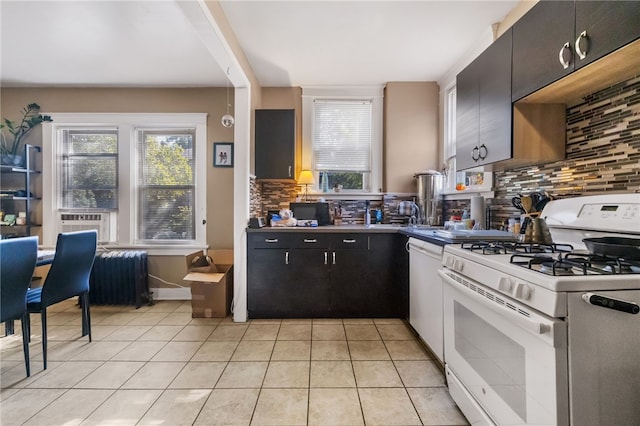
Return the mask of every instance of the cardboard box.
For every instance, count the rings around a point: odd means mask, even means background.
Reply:
[[[191,271],[182,279],[186,281],[191,281],[191,292],[192,314],[192,318],[224,318],[230,314],[230,309],[233,298],[233,250],[209,250],[208,252],[200,251],[189,254],[185,256],[187,268],[188,272],[194,259],[201,256],[210,256],[215,264],[218,272],[203,272]]]

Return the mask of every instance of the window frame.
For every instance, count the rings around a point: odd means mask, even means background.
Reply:
[[[58,200],[59,210],[80,211],[93,211],[97,212],[110,211],[118,211],[117,199],[119,185],[118,178],[118,165],[119,153],[116,146],[116,153],[89,154],[85,153],[81,154],[70,154],[68,150],[62,147],[61,162],[58,178],[61,179],[59,183],[61,192]],[[93,208],[67,207],[63,205],[65,196],[63,190],[68,177],[68,173],[70,160],[77,157],[92,158],[114,158],[116,170],[115,183],[116,206],[112,208],[98,207]],[[117,128],[110,127],[98,128],[98,126],[93,126],[90,128],[83,126],[70,126],[57,130],[62,133],[66,131],[70,133],[80,132],[84,131],[96,134],[102,133],[105,134],[115,134],[117,139]],[[61,137],[61,144],[70,143],[65,137]],[[67,190],[71,189],[67,186]],[[65,163],[67,166],[65,169]]]
[[[383,162],[382,158],[383,146],[383,106],[384,86],[363,86],[359,87],[303,87],[302,100],[303,131],[302,150],[302,170],[313,170],[313,142],[314,120],[314,100],[336,100],[367,101],[371,102],[372,125],[371,132],[371,170],[368,188],[360,190],[348,190],[344,189],[339,193],[329,192],[325,193],[320,190],[319,184],[320,180],[316,172],[315,177],[316,183],[309,192],[313,194],[323,194],[323,196],[334,196],[338,197],[346,195],[355,196],[373,194],[380,195],[382,191]]]
[[[111,243],[107,247],[148,249],[150,255],[181,255],[192,249],[200,249],[206,246],[206,227],[203,223],[206,219],[207,147],[207,113],[163,113],[149,114],[127,113],[48,113],[54,121],[50,123],[43,123],[43,138],[42,161],[43,188],[42,207],[43,214],[42,243],[45,247],[54,247],[58,231],[59,200],[61,196],[60,175],[62,149],[58,144],[58,131],[63,128],[78,127],[116,127],[118,131],[118,223],[117,242]],[[164,129],[168,130],[194,128],[196,137],[194,148],[195,204],[195,240],[160,240],[156,243],[149,240],[138,240],[139,194],[138,185],[139,173],[137,131],[145,128]]]

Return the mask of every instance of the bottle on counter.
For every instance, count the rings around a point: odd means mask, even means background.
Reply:
[[[367,200],[365,202],[365,211],[364,215],[365,223],[366,226],[370,226],[371,224],[371,219],[370,202],[371,201]]]

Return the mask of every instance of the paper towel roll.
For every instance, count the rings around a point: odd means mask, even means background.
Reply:
[[[474,220],[476,225],[481,226],[480,230],[481,229],[485,229],[485,201],[483,196],[475,196],[471,198],[470,211],[470,218]]]

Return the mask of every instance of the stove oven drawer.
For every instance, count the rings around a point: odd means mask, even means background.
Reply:
[[[444,311],[445,357],[448,367],[455,375],[462,385],[463,392],[452,394],[457,403],[461,393],[474,401],[498,424],[543,425],[562,425],[568,423],[568,398],[566,325],[564,321],[548,317],[448,269],[438,271],[444,283]],[[459,402],[459,406],[470,406],[469,400]]]

